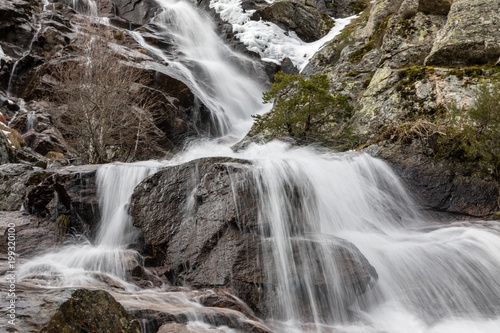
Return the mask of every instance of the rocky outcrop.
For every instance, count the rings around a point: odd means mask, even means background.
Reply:
[[[138,321],[130,314],[107,292],[102,290],[95,290],[79,289],[72,294],[70,299],[62,304],[44,328],[39,332],[83,332],[81,331],[96,332],[140,333],[141,329]]]
[[[8,232],[7,234],[8,225],[12,223],[15,225],[16,245],[16,253],[20,262],[26,259],[48,251],[56,246],[58,240],[56,236],[58,230],[56,224],[51,221],[31,215],[21,211],[0,211],[0,250],[7,254],[8,246]],[[6,265],[1,269],[7,269]]]
[[[414,194],[417,201],[423,209],[432,212],[447,212],[455,216],[474,217],[478,218],[490,216],[498,209],[499,195],[499,188],[496,181],[477,175],[470,175],[458,165],[442,160],[433,160],[421,152],[426,150],[427,144],[414,142],[410,145],[393,145],[385,143],[370,146],[365,150],[370,154],[388,161]]]
[[[320,12],[315,8],[304,1],[290,0],[277,1],[266,7],[258,10],[251,16],[252,20],[257,20],[262,19],[276,24],[286,31],[294,31],[303,41],[308,42],[316,41],[326,35],[334,23],[329,16]]]
[[[45,178],[49,177],[51,173],[39,168],[24,164],[4,164],[0,166],[0,210],[19,210],[23,204],[23,199],[29,191],[42,182]]]
[[[68,220],[60,221],[65,223],[64,229],[68,231],[72,229],[78,233],[87,232],[92,234],[100,219],[100,213],[97,195],[96,176],[98,165],[87,165],[78,167],[74,166],[51,170],[52,174],[37,186],[31,189],[26,195],[24,206],[29,213],[44,217],[50,217],[52,221],[58,223],[59,216],[67,216]]]
[[[134,24],[141,25],[147,24],[154,15],[158,9],[158,4],[153,0],[111,0],[114,5],[114,11],[116,15]]]
[[[10,1],[2,1],[0,4],[0,45],[4,53],[8,56],[17,58],[21,56],[24,50],[28,45],[34,33],[34,29],[32,17],[35,11],[33,4],[28,0],[14,0]]]
[[[330,79],[332,92],[347,96],[351,101],[354,111],[348,123],[360,142],[366,145],[376,144],[375,155],[389,160],[418,194],[426,208],[469,216],[485,216],[497,210],[495,183],[484,169],[482,177],[476,170],[466,169],[458,163],[449,163],[434,156],[439,148],[439,137],[444,133],[441,126],[451,119],[451,110],[468,108],[472,105],[477,87],[486,82],[493,82],[500,77],[499,68],[495,64],[500,56],[498,36],[494,31],[498,25],[499,2],[482,0],[475,1],[377,0],[359,18],[354,20],[344,31],[316,54],[301,74],[326,73]],[[404,140],[394,134],[397,129],[413,128]],[[423,126],[420,137],[412,126]],[[442,197],[435,197],[437,192],[442,192]],[[477,193],[471,196],[466,193]]]
[[[268,333],[273,332],[252,316],[248,317],[246,313],[232,308],[235,303],[239,303],[241,308],[245,306],[240,301],[231,296],[227,296],[227,292],[215,290],[209,291],[191,291],[186,289],[172,288],[155,289],[147,291],[132,292],[110,289],[106,290],[66,288],[44,288],[23,280],[16,283],[16,313],[22,314],[22,319],[18,316],[15,327],[17,331],[25,333],[54,332],[128,332],[156,332],[162,327],[163,331],[168,328],[182,332],[191,332],[192,326],[188,325],[193,319],[193,312],[199,313],[198,322],[204,322],[212,328],[208,332],[217,332],[217,327],[223,325],[244,333]],[[204,299],[219,300],[203,307]],[[9,289],[7,283],[3,278],[0,287]],[[6,314],[5,310],[1,310],[2,314]]]
[[[440,66],[464,66],[476,64],[495,63],[500,55],[500,37],[498,33],[498,28],[500,24],[500,1],[496,0],[487,1],[483,0],[454,0],[448,15],[447,23],[438,33],[431,52],[425,61],[425,65]]]
[[[156,265],[167,266],[164,275],[173,284],[207,288],[228,288],[247,303],[259,315],[267,315],[277,300],[271,276],[266,273],[266,267],[273,267],[272,242],[267,241],[264,235],[268,229],[265,225],[258,225],[258,192],[253,182],[252,167],[248,161],[228,158],[207,158],[172,167],[168,167],[145,180],[137,186],[132,197],[130,210],[134,225],[142,229],[145,241],[156,255]],[[338,258],[342,273],[342,284],[352,295],[361,294],[376,280],[376,273],[357,248],[345,241],[335,238],[321,240],[306,237],[294,246],[294,260],[299,271],[309,269],[310,262],[318,262],[325,251]],[[318,274],[312,284],[319,290],[332,282],[322,279],[321,267],[316,267]],[[303,258],[311,259],[304,263]]]

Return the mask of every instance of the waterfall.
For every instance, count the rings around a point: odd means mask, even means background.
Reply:
[[[32,111],[28,113],[27,117],[26,128],[26,132],[28,132],[34,129],[37,123],[37,117],[35,112],[33,111]]]
[[[155,30],[154,34],[160,40],[174,45],[179,50],[170,55],[156,47],[148,44],[140,34],[136,32],[132,34],[139,44],[168,65],[171,75],[184,82],[211,112],[213,127],[212,131],[219,136],[226,135],[240,136],[248,131],[251,125],[251,115],[260,112],[262,108],[261,99],[263,88],[257,81],[248,77],[248,73],[253,73],[263,79],[263,70],[260,65],[241,54],[236,52],[226,45],[215,32],[215,27],[208,15],[195,8],[191,2],[171,0],[156,0],[161,9],[152,20],[151,29]]]
[[[136,240],[138,232],[132,227],[127,208],[133,189],[139,182],[162,166],[179,164],[198,158],[213,156],[227,156],[251,160],[254,183],[260,199],[259,218],[261,230],[270,249],[263,259],[268,264],[267,273],[274,288],[275,304],[266,323],[276,332],[357,333],[374,332],[407,333],[495,333],[500,331],[500,239],[499,233],[480,225],[438,224],[422,215],[398,178],[386,163],[361,153],[338,153],[310,148],[293,148],[284,143],[275,141],[264,145],[251,144],[245,149],[236,153],[226,144],[204,141],[195,143],[170,161],[105,165],[98,170],[97,178],[102,218],[95,241],[65,246],[54,252],[35,258],[19,268],[19,279],[43,279],[45,284],[62,286],[99,285],[97,275],[110,277],[129,289],[137,288],[124,281],[129,263],[138,260],[136,252],[126,248]],[[142,46],[171,68],[173,75],[187,84],[205,106],[210,109],[218,134],[242,137],[252,124],[250,115],[260,111],[261,86],[243,73],[237,65],[254,66],[252,62],[233,51],[217,37],[213,23],[190,3],[182,1],[158,0],[162,10],[153,18],[153,33],[176,47],[179,52],[170,55],[147,43],[139,32],[132,34]],[[334,250],[338,246],[358,249],[377,272],[367,278],[366,288],[361,290],[341,272],[342,261]],[[352,256],[352,261],[361,261],[360,257]],[[346,287],[346,282],[352,282],[352,287]]]
[[[127,164],[111,164],[103,166],[97,172],[98,195],[100,199],[99,204],[102,217],[95,242],[87,241],[83,244],[74,244],[65,246],[54,252],[35,258],[20,268],[18,274],[19,278],[23,279],[44,276],[50,285],[67,286],[96,286],[96,275],[107,274],[127,288],[136,288],[126,282],[126,271],[129,265],[139,260],[139,256],[137,252],[126,248],[137,238],[138,230],[132,226],[130,219],[127,213],[127,204],[135,186],[146,177],[156,171],[160,163],[154,162]]]
[[[486,228],[454,225],[440,225],[427,220],[422,216],[393,171],[383,162],[364,154],[348,153],[316,152],[308,148],[287,149],[285,145],[270,144],[265,147],[255,147],[234,156],[253,159],[255,166],[254,179],[259,191],[261,224],[268,234],[273,251],[263,262],[275,262],[274,267],[268,267],[268,273],[278,286],[279,306],[271,316],[284,322],[275,329],[280,332],[378,332],[460,332],[465,327],[464,332],[496,332],[500,327],[500,281],[497,277],[500,269],[500,235]],[[338,269],[343,265],[329,248],[337,242],[337,237],[347,240],[359,248],[378,273],[378,281],[373,281],[361,296],[346,288]],[[331,281],[319,288],[317,281]]]

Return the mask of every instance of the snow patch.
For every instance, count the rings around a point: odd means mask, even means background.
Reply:
[[[347,25],[358,16],[352,16],[347,18],[334,20],[335,25],[326,36],[316,42],[308,43],[303,42],[294,32],[285,33],[281,28],[271,22],[259,21],[252,21],[250,18],[254,11],[244,11],[241,6],[241,0],[211,0],[210,5],[221,17],[225,21],[232,25],[237,38],[246,46],[248,50],[258,53],[261,57],[263,61],[273,62],[279,64],[286,57],[290,58],[294,65],[301,70],[305,67],[314,54],[327,42],[333,39]]]

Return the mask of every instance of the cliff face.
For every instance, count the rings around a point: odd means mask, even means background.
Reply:
[[[480,172],[455,161],[435,158],[441,134],[435,123],[437,118],[443,123],[449,121],[452,108],[469,108],[473,102],[478,85],[500,80],[500,37],[497,32],[500,25],[500,1],[477,0],[473,1],[377,0],[334,39],[315,55],[303,72],[304,75],[319,73],[327,74],[332,84],[332,91],[349,97],[354,107],[354,115],[350,121],[351,128],[364,144],[369,146],[366,151],[392,162],[412,189],[421,194],[425,206],[434,209],[483,217],[492,213],[498,208],[498,185],[487,172]],[[401,141],[394,132],[402,126],[421,126],[426,135],[410,136]],[[454,195],[470,205],[452,202]],[[444,196],[439,198],[431,194],[433,188]],[[472,194],[478,192],[486,194],[479,196]],[[445,191],[441,185],[451,188]]]

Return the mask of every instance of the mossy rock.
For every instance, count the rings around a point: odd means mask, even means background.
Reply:
[[[41,331],[41,333],[50,333],[54,332],[67,333],[137,333],[141,332],[140,326],[137,320],[129,313],[107,292],[102,290],[96,290],[80,289],[75,291],[70,299],[63,303],[47,324]]]

